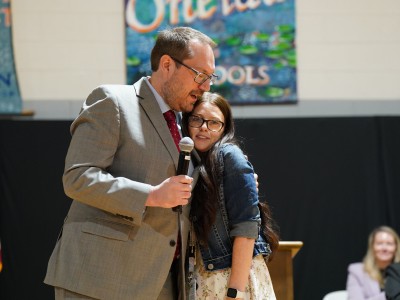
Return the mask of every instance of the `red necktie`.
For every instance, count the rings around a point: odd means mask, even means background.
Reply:
[[[171,109],[163,114],[165,119],[166,120],[170,131],[175,143],[178,150],[179,151],[180,151],[179,146],[180,139],[181,139],[177,124],[175,114]]]
[[[173,138],[178,151],[180,151],[179,144],[181,138],[180,135],[177,124],[175,114],[171,109],[163,114],[165,119],[167,122],[168,127]],[[180,247],[181,242],[180,239],[180,235],[178,234],[176,247],[174,257],[175,260],[178,259],[180,252]]]

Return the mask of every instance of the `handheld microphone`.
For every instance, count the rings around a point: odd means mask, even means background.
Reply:
[[[180,151],[178,164],[177,171],[177,175],[187,175],[189,167],[190,161],[190,154],[194,147],[194,143],[192,139],[188,137],[185,137],[180,140],[179,145]],[[182,206],[180,205],[173,208],[173,211],[180,212],[181,214],[182,210]]]

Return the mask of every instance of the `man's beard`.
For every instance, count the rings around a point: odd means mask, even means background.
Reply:
[[[188,103],[187,100],[182,101],[177,98],[177,95],[180,95],[181,98],[183,94],[181,91],[181,87],[177,82],[172,79],[169,79],[169,80],[165,82],[162,88],[162,97],[166,103],[170,106],[170,108],[175,110],[176,111],[187,112],[191,112],[193,108],[193,104],[189,107],[188,108],[189,102]],[[197,99],[198,98],[203,94],[203,91],[199,90],[198,91],[192,90],[187,95],[187,97],[190,97],[190,95],[197,95]],[[181,108],[181,104],[185,104],[185,106]]]
[[[169,79],[170,80],[166,81],[162,87],[162,95],[161,95],[164,100],[170,107],[170,108],[178,111],[174,104],[178,103],[177,99],[177,93],[175,88],[175,84],[173,80]]]

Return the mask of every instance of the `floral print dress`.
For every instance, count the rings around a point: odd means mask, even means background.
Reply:
[[[207,271],[205,268],[201,258],[201,255],[198,250],[196,257],[196,263],[194,276],[195,276],[197,284],[196,296],[196,300],[222,300],[226,298],[226,294],[228,287],[228,283],[231,269],[229,268],[215,271]],[[276,300],[271,278],[265,261],[263,255],[259,255],[253,258],[248,283],[245,290],[245,296],[244,300]]]

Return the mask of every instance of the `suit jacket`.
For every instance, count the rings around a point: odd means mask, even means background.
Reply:
[[[349,265],[348,270],[347,284],[348,298],[350,300],[386,300],[385,293],[381,290],[378,282],[370,277],[369,274],[364,271],[363,263],[354,263]]]
[[[398,263],[393,263],[387,267],[386,272],[386,276],[385,289],[386,295],[389,300],[400,300],[400,262],[396,262]]]
[[[98,299],[156,299],[159,294],[168,275],[173,258],[178,231],[177,214],[170,209],[150,207],[144,206],[151,186],[159,184],[167,178],[176,174],[179,154],[158,104],[143,78],[132,86],[124,85],[107,85],[96,88],[87,98],[78,117],[71,125],[72,138],[66,158],[63,180],[65,193],[74,200],[66,217],[61,235],[49,260],[45,283],[63,288]],[[186,246],[188,227],[188,207],[184,207],[182,216],[183,242]]]

